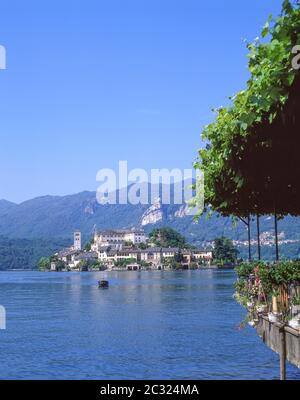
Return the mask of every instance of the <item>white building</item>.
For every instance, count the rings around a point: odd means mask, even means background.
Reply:
[[[81,252],[81,253],[75,256],[71,264],[68,265],[72,268],[77,268],[78,266],[81,262],[85,262],[87,264],[92,264],[98,261],[98,254],[95,252]]]
[[[127,242],[129,242],[135,245],[141,244],[146,242],[148,238],[143,230],[108,230],[110,231],[97,232],[94,236],[94,243],[91,249],[94,251],[99,251],[101,248],[109,246],[114,249],[121,250]]]
[[[74,250],[79,251],[81,250],[81,232],[79,231],[75,231],[74,234],[74,244],[73,246]]]
[[[142,250],[140,251],[141,255],[141,261],[142,261],[156,265],[160,264],[162,260],[162,248],[158,247],[152,247],[145,250]]]
[[[188,265],[192,263],[211,264],[213,258],[213,254],[211,250],[192,249],[183,249],[167,247],[149,247],[145,249],[138,248],[137,244],[146,243],[148,238],[143,230],[110,230],[96,233],[94,237],[94,242],[91,247],[91,251],[82,251],[81,232],[79,231],[74,232],[74,246],[56,253],[57,258],[65,263],[71,268],[77,268],[81,261],[92,264],[98,261],[99,263],[107,266],[111,266],[120,261],[131,260],[135,263],[146,263],[158,268],[166,261],[180,256],[183,265]],[[50,269],[55,271],[56,265],[52,264]]]
[[[56,263],[55,262],[51,262],[50,269],[50,271],[55,272],[57,270],[56,265]]]
[[[146,243],[146,242],[148,238],[144,231],[142,230],[136,230],[132,231],[128,231],[125,233],[124,234],[124,238],[125,242],[131,242],[135,245],[137,244]]]
[[[198,261],[201,260],[206,262],[210,264],[213,258],[213,252],[210,250],[193,250],[192,253],[194,259]]]

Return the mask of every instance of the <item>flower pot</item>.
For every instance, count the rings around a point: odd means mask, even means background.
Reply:
[[[282,314],[281,313],[277,313],[272,312],[268,313],[268,318],[271,323],[280,322],[281,322],[282,318]]]
[[[258,305],[256,309],[258,313],[266,313],[268,309],[268,306],[266,305]]]
[[[300,305],[292,305],[292,314],[295,315],[300,314]]]
[[[296,318],[291,319],[288,323],[290,327],[291,327],[295,329],[299,329],[300,327],[300,317],[296,317]]]

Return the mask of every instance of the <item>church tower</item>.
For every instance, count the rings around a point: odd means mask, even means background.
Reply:
[[[81,232],[79,231],[75,231],[74,234],[74,250],[81,250]]]

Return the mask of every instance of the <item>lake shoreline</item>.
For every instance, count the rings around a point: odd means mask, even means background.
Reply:
[[[49,270],[45,271],[41,271],[37,269],[12,269],[0,270],[0,273],[5,272],[5,273],[12,272],[28,272],[51,273],[57,273],[66,272],[71,273],[78,272],[82,273],[107,272],[107,273],[112,272],[151,272],[158,271],[171,272],[180,271],[184,272],[191,271],[208,271],[212,270],[225,271],[234,271],[235,267],[233,266],[223,267],[213,266],[209,266],[211,267],[206,267],[194,269],[183,269],[185,268],[175,270],[169,269],[150,269],[130,270],[119,268],[121,269],[113,268],[115,269],[97,270],[81,271],[74,269],[70,271],[66,270],[60,271],[51,271]]]

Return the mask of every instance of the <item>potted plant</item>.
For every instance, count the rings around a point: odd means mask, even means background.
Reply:
[[[254,327],[258,324],[259,320],[250,312],[251,313],[248,313],[244,320],[241,322],[240,327],[240,328],[244,328],[246,325],[247,323],[250,327]]]
[[[272,311],[274,312],[269,312],[268,314],[268,318],[271,323],[280,322],[282,322],[282,313],[276,312]]]
[[[258,321],[256,320],[250,320],[249,322],[248,320],[248,325],[251,327],[255,327],[256,326]]]
[[[249,300],[248,300],[246,304],[248,309],[253,309],[254,308],[254,304],[253,301]]]
[[[300,314],[300,295],[297,294],[293,296],[292,301],[292,315],[295,316],[299,314]]]
[[[289,326],[295,329],[299,329],[300,327],[300,314],[297,315],[297,316],[288,321]]]
[[[261,303],[256,306],[256,311],[260,314],[262,314],[267,313],[268,309],[268,305],[265,303]]]

